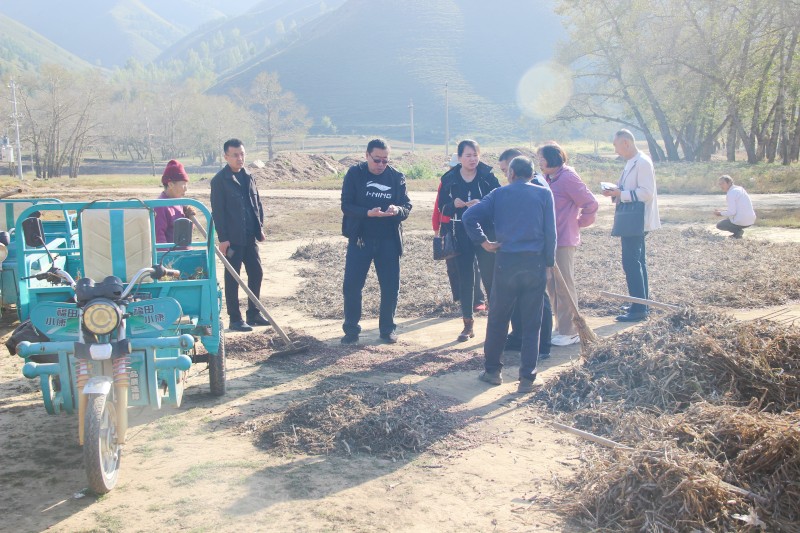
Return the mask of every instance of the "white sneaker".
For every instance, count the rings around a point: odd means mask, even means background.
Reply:
[[[551,340],[551,344],[557,346],[561,347],[575,344],[580,342],[580,338],[579,335],[570,336],[568,335],[555,335]]]

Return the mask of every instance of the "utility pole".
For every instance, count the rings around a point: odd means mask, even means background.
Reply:
[[[153,153],[152,148],[152,135],[154,135],[150,133],[149,121],[149,117],[147,113],[147,108],[144,109],[145,115],[147,133],[147,137],[148,151],[150,156],[151,164],[152,175],[156,177],[155,165]]]
[[[445,143],[446,151],[445,156],[448,157],[450,156],[449,149],[449,113],[448,90],[448,85],[446,81],[445,86]]]
[[[10,87],[12,91],[13,112],[16,130],[16,145],[17,155],[16,159],[17,165],[17,174],[20,181],[23,181],[22,166],[22,154],[21,149],[19,127],[17,111],[16,90],[15,82],[12,77],[10,81]]]
[[[409,107],[410,111],[410,117],[411,139],[411,152],[413,153],[415,149],[414,130],[414,109],[413,100],[411,98]]]

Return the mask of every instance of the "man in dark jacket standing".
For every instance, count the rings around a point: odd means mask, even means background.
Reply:
[[[259,193],[252,177],[244,167],[245,159],[245,148],[239,139],[230,139],[224,143],[224,155],[227,165],[211,179],[211,200],[212,214],[219,241],[219,248],[238,274],[244,264],[248,279],[248,288],[259,298],[263,274],[257,241],[261,242],[266,239],[262,228],[264,215]],[[237,331],[253,331],[252,325],[269,325],[268,320],[262,316],[258,309],[252,301],[248,301],[247,321],[243,320],[239,306],[239,285],[226,268],[224,277],[225,283],[225,299],[230,322],[230,329]]]
[[[404,175],[389,165],[389,146],[384,139],[373,139],[367,144],[366,161],[351,167],[344,178],[341,196],[341,208],[343,212],[342,233],[348,240],[343,287],[344,305],[343,344],[357,344],[361,330],[359,323],[362,311],[362,292],[370,266],[373,260],[380,287],[381,296],[379,324],[380,338],[389,343],[397,342],[396,326],[394,322],[400,283],[400,265],[399,260],[403,250],[402,231],[402,221],[408,217],[412,206],[407,194]]]
[[[522,323],[521,358],[518,393],[531,392],[536,377],[544,294],[546,282],[546,268],[555,265],[556,232],[553,195],[550,190],[530,183],[533,173],[533,165],[528,157],[516,157],[510,162],[508,174],[509,185],[493,190],[477,204],[467,209],[462,217],[464,228],[472,241],[490,252],[497,252],[495,263],[493,288],[491,292],[486,337],[484,345],[485,370],[478,378],[493,385],[502,385],[502,355],[507,336],[509,320],[515,304],[519,306]],[[498,242],[490,241],[481,227],[493,223]]]

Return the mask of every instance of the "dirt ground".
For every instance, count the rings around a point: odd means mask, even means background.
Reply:
[[[307,354],[269,359],[259,357],[273,329],[264,327],[251,334],[229,334],[228,364],[228,394],[220,399],[209,395],[208,374],[203,365],[193,366],[183,404],[180,409],[131,410],[130,429],[117,488],[102,498],[89,494],[77,437],[76,417],[46,415],[36,383],[21,376],[22,358],[0,356],[0,514],[4,531],[268,531],[575,531],[558,510],[565,486],[582,460],[586,443],[549,427],[550,414],[516,394],[517,351],[505,354],[504,385],[492,389],[477,381],[486,316],[477,316],[475,340],[461,344],[453,342],[460,328],[457,320],[398,316],[400,343],[391,346],[378,344],[376,319],[365,319],[361,345],[339,358],[340,321],[315,319],[285,303],[302,283],[298,262],[289,258],[296,249],[311,240],[299,229],[272,236],[261,249],[266,279],[262,294],[279,324],[322,341]],[[393,460],[364,453],[319,455],[281,454],[259,447],[247,430],[247,421],[284,410],[294,402],[319,394],[322,387],[330,382],[360,384],[405,384],[446,401],[450,410],[469,422],[430,444],[423,452]],[[338,224],[338,191],[262,191],[266,203],[272,200],[288,213],[274,213],[275,218],[294,216],[300,205],[319,205]],[[541,364],[539,377],[545,382],[578,362],[580,347],[553,348],[553,357]],[[449,371],[414,367],[414,356],[430,352],[458,354],[464,363]],[[719,204],[719,197],[663,197],[662,206],[691,204],[701,210]],[[800,242],[800,231],[757,230],[748,238]],[[589,326],[605,337],[623,330],[611,317],[589,317]],[[431,206],[434,193],[414,193],[412,199],[418,206]],[[743,319],[763,316],[772,309],[739,310]],[[62,191],[64,199],[86,197],[88,191]],[[797,201],[794,195],[775,195],[774,202]],[[782,306],[800,318],[800,304]],[[313,238],[343,241],[322,231]],[[14,325],[3,322],[1,332],[7,336]],[[429,216],[430,211],[422,207],[411,216]],[[90,191],[101,198],[104,191]]]

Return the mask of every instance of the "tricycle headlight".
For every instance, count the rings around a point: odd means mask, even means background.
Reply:
[[[87,330],[95,334],[107,334],[113,331],[120,324],[121,318],[121,312],[118,306],[112,302],[107,300],[101,300],[92,302],[85,307],[83,311],[83,323]]]

